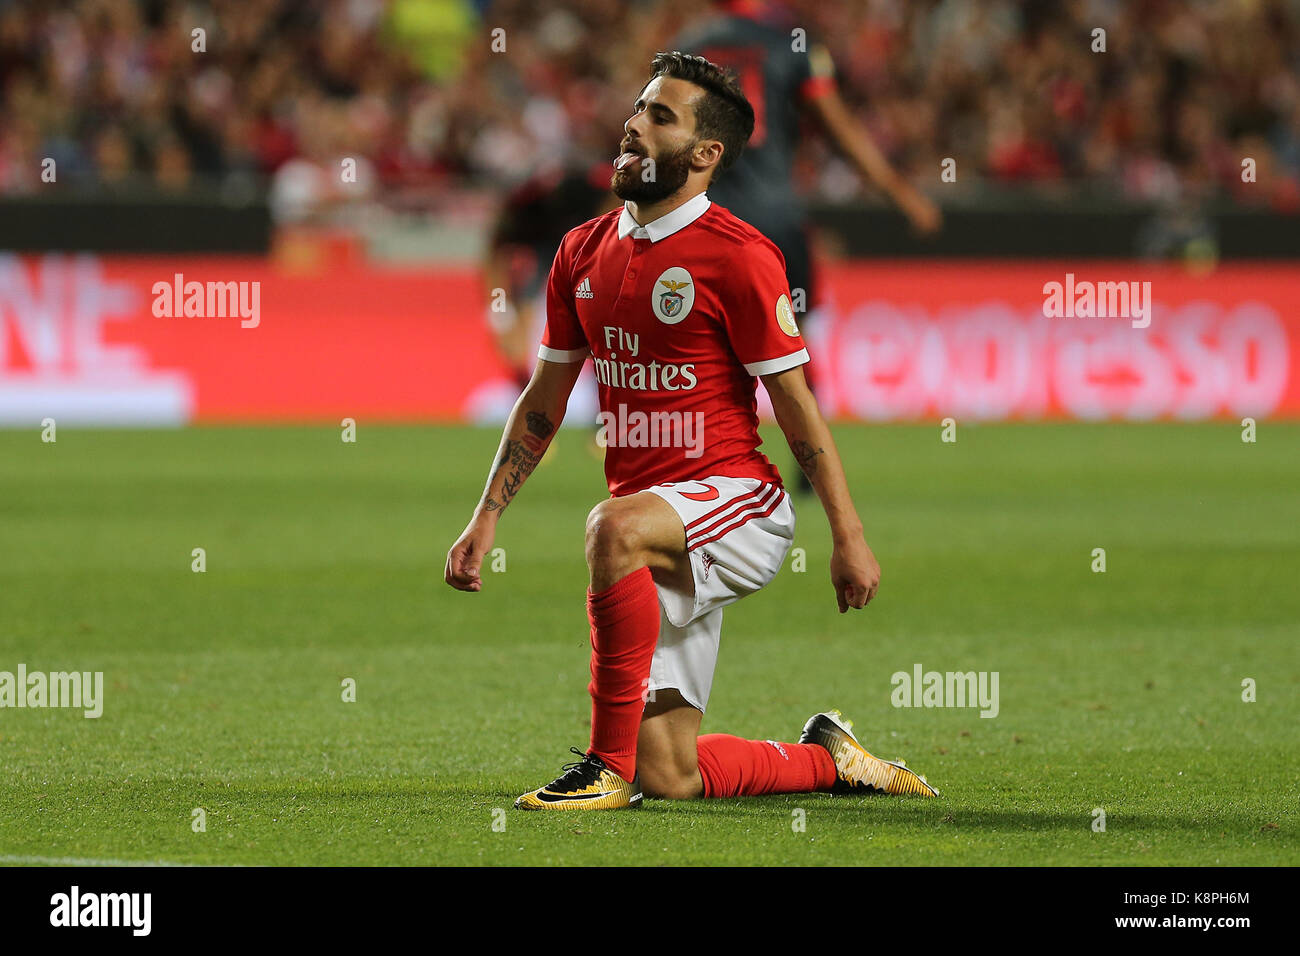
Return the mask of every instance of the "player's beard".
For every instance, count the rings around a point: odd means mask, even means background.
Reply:
[[[691,154],[695,144],[687,144],[655,161],[653,178],[648,181],[643,177],[649,167],[643,166],[644,160],[631,162],[625,169],[615,171],[611,179],[611,190],[621,199],[642,204],[650,204],[663,200],[675,193],[686,183],[690,170]]]

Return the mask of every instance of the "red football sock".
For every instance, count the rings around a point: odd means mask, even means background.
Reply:
[[[597,594],[589,592],[587,600],[592,648],[589,691],[592,699],[591,741],[589,749],[602,759],[611,770],[630,782],[636,774],[636,745],[644,704],[643,697],[660,628],[660,609],[657,591],[649,567],[643,567],[622,578],[609,588]]]
[[[835,764],[829,752],[819,745],[747,740],[730,735],[710,734],[697,739],[698,763],[706,797],[750,796],[779,793],[799,793],[829,790],[837,779]]]

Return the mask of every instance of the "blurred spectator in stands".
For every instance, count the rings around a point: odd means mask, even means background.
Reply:
[[[349,196],[376,195],[399,205],[428,207],[467,189],[500,190],[515,187],[549,162],[587,164],[607,157],[610,130],[618,131],[650,57],[707,11],[699,0],[75,0],[65,3],[13,0],[0,4],[0,191],[39,190],[41,161],[56,159],[60,184],[98,188],[277,188],[290,216],[332,215]],[[1129,3],[1113,0],[786,0],[794,21],[826,41],[849,112],[907,179],[936,178],[942,158],[958,160],[957,192],[997,186],[1054,190],[1085,187],[1135,198],[1211,197],[1294,210],[1300,186],[1300,8],[1294,0]],[[824,143],[807,143],[794,171],[801,193],[838,201],[863,193],[849,166]],[[319,175],[343,151],[371,172],[373,189],[337,194]],[[1256,162],[1257,182],[1241,182],[1241,159]],[[1092,52],[1096,28],[1106,30],[1106,52]],[[308,144],[323,122],[331,147]],[[205,51],[194,52],[192,30],[205,29]],[[492,51],[496,28],[506,49]]]

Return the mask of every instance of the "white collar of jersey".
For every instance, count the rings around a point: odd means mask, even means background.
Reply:
[[[646,238],[656,242],[679,231],[699,218],[712,205],[705,192],[701,192],[670,212],[643,226],[638,224],[632,216],[625,204],[618,223],[618,237],[621,241],[630,234],[633,238],[642,239]]]

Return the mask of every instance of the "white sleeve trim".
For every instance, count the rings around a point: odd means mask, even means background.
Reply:
[[[745,364],[744,368],[752,376],[760,376],[780,372],[810,362],[810,357],[805,347],[796,352],[777,358]]]
[[[571,350],[559,350],[551,348],[543,344],[539,346],[538,357],[547,361],[559,363],[570,363],[584,360],[590,353],[589,347]]]

